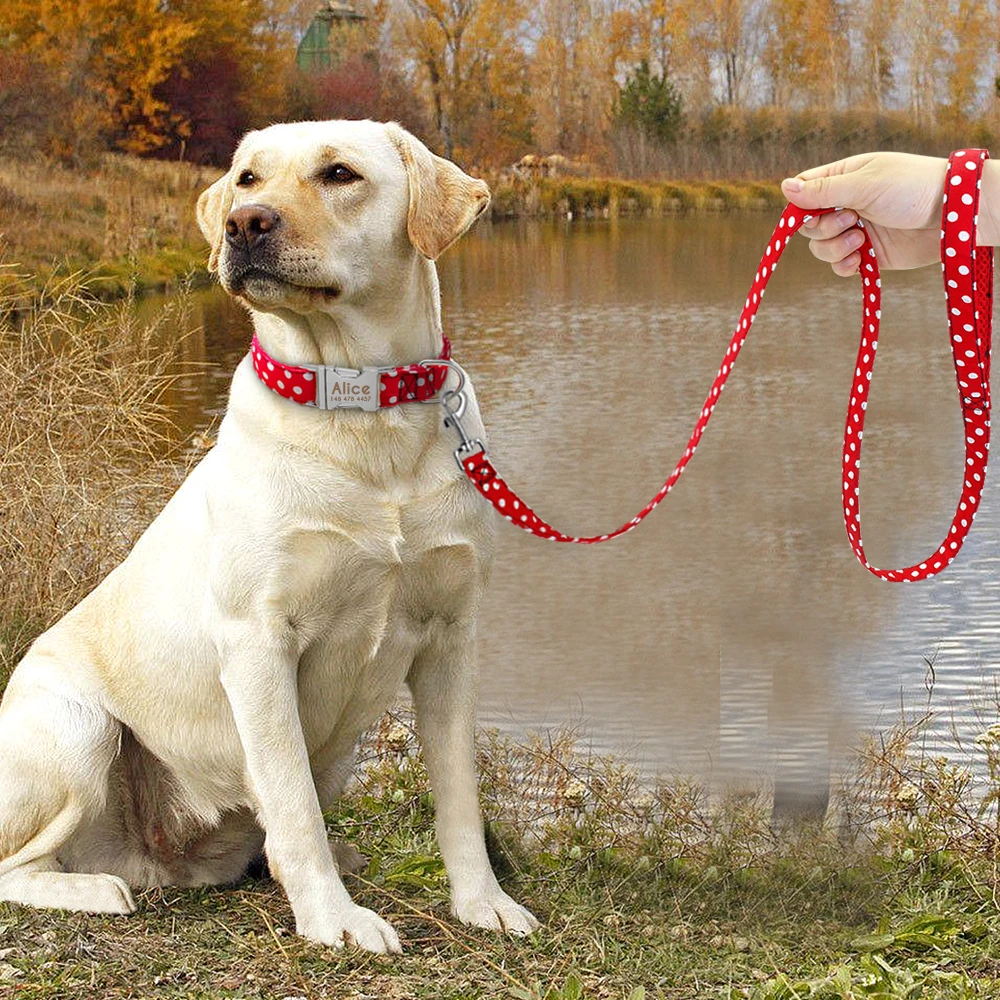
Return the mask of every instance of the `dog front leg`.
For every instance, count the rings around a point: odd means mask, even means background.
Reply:
[[[375,953],[401,952],[399,939],[391,926],[371,911],[352,903],[331,855],[298,712],[297,656],[285,645],[257,630],[241,629],[227,636],[223,649],[221,681],[229,701],[245,757],[247,775],[266,837],[265,848],[270,870],[284,888],[295,915],[297,932],[313,941],[338,947],[350,942]]]
[[[506,894],[499,885],[488,858],[479,803],[474,744],[477,673],[474,637],[447,628],[417,658],[407,678],[413,697],[418,729],[435,802],[435,819],[439,845],[451,884],[452,910],[463,923],[523,935],[529,934],[540,926],[535,917]]]

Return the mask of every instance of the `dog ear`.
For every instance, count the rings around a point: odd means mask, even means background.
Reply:
[[[216,272],[225,232],[225,224],[232,205],[233,195],[229,172],[214,183],[200,195],[197,204],[197,219],[200,229],[211,247],[208,265],[209,272]]]
[[[462,235],[489,204],[490,194],[485,182],[471,177],[450,161],[434,154],[421,142],[396,123],[388,123],[386,128],[404,163],[409,185],[409,203],[407,230],[410,241],[417,250],[433,261]]]

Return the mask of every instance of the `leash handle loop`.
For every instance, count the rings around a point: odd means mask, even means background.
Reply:
[[[993,264],[993,248],[977,248],[975,236],[981,176],[986,150],[960,150],[949,159],[944,196],[942,231],[942,258],[952,346],[965,428],[966,472],[956,515],[942,545],[928,559],[901,569],[887,570],[872,566],[865,556],[860,528],[860,463],[865,413],[878,341],[881,311],[881,283],[876,254],[862,220],[857,223],[863,234],[861,273],[863,300],[862,328],[845,429],[843,469],[843,500],[848,539],[859,561],[878,578],[898,583],[934,576],[954,559],[966,536],[978,506],[985,478],[990,430],[989,397]],[[467,438],[455,454],[460,466],[477,490],[510,522],[542,539],[577,544],[597,544],[627,533],[639,525],[671,491],[693,456],[755,319],[763,294],[780,258],[795,232],[810,218],[832,212],[833,208],[805,211],[788,204],[771,235],[733,335],[681,459],[656,495],[636,516],[613,531],[597,536],[570,536],[555,529],[531,509],[500,476],[484,448],[469,454]]]
[[[989,152],[985,150],[959,150],[949,157],[943,198],[941,236],[941,255],[951,343],[962,414],[965,445],[965,468],[963,486],[952,525],[938,549],[924,560],[904,568],[888,570],[872,566],[865,556],[861,533],[860,500],[860,463],[865,414],[877,344],[881,301],[881,282],[867,235],[861,258],[870,257],[873,267],[863,264],[865,303],[862,334],[845,427],[842,488],[845,523],[850,543],[859,561],[875,576],[895,583],[930,578],[952,562],[962,546],[978,510],[986,474],[990,433],[990,389],[989,384],[992,318],[993,247],[976,247],[976,231],[982,171]]]

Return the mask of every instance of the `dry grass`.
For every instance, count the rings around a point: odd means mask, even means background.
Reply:
[[[194,207],[198,194],[220,175],[220,171],[184,164],[140,159],[107,153],[94,170],[74,169],[41,160],[0,160],[0,238],[7,246],[7,258],[17,260],[43,281],[57,271],[64,273],[86,268],[91,274],[91,292],[120,295],[134,278],[142,286],[162,286],[203,265],[208,253],[196,224]]]
[[[14,265],[0,267],[0,513],[0,675],[4,677],[34,634],[78,602],[128,551],[140,532],[177,486],[184,471],[166,446],[169,414],[161,399],[176,377],[177,331],[187,326],[182,296],[150,325],[137,324],[131,301],[111,305],[95,302],[79,277],[54,280],[38,295]]]
[[[967,145],[992,147],[1000,126],[996,113],[976,120],[953,120],[931,125],[907,113],[854,109],[846,111],[806,110],[796,111],[772,107],[745,109],[720,106],[703,113],[690,116],[676,141],[665,145],[655,144],[634,130],[622,129],[612,133],[605,166],[614,174],[627,177],[665,177],[673,179],[777,180],[808,168],[856,154],[878,150],[892,150],[942,156]]]

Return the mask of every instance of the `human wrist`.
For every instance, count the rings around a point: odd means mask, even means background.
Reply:
[[[1000,242],[1000,161],[986,160],[984,164],[980,192],[977,227],[977,246],[997,246]]]

